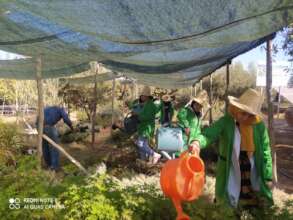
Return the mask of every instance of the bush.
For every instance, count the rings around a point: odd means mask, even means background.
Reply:
[[[6,124],[0,121],[0,170],[6,164],[14,165],[15,163],[15,156],[19,153],[22,146],[20,134],[19,136],[18,131],[16,125]]]
[[[116,181],[112,178],[106,175],[103,175],[89,179],[88,184],[80,187],[81,186],[74,185],[71,187],[62,195],[61,200],[64,204],[66,208],[64,211],[64,219],[85,219],[89,220],[94,219],[101,219],[105,220],[110,219],[126,219],[124,220],[133,219],[171,219],[175,218],[175,213],[170,201],[158,194],[158,189],[151,185],[145,186],[132,186],[124,187],[119,184],[119,181]]]
[[[66,190],[69,185],[76,184],[82,184],[83,178],[70,175],[61,181],[56,178],[51,171],[47,171],[36,169],[38,161],[34,156],[23,156],[21,158],[17,158],[18,162],[16,167],[6,167],[1,171],[0,180],[1,189],[0,194],[0,215],[2,220],[31,219],[46,219],[44,220],[63,219],[60,215],[60,209],[33,209],[24,206],[27,205],[31,205],[23,200],[26,198],[42,198],[40,199],[49,198],[58,199],[59,195]],[[17,198],[21,201],[20,205],[20,209],[9,209],[9,198]],[[60,203],[54,203],[53,205],[57,205]]]

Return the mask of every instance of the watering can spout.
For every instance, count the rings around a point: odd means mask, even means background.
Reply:
[[[186,201],[191,201],[197,199],[202,192],[203,187],[204,183],[204,174],[205,176],[204,168],[204,164],[198,154],[190,154],[189,151],[186,151],[181,154],[179,158],[167,161],[161,171],[160,181],[162,190],[166,196],[171,198],[177,212],[177,216],[176,220],[190,220],[189,216],[184,213],[181,206],[181,202]]]

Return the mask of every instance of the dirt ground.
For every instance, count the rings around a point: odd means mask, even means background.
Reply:
[[[68,152],[87,167],[100,162],[104,162],[112,175],[118,176],[123,172],[124,174],[127,169],[130,172],[141,173],[149,175],[158,173],[165,162],[161,161],[158,165],[152,166],[138,159],[133,140],[128,139],[119,132],[114,132],[113,141],[110,137],[110,128],[102,129],[96,135],[96,142],[93,148],[91,145],[89,136],[87,141],[82,144],[78,143],[74,143],[63,145]],[[293,149],[287,148],[281,148],[277,151],[278,181],[277,188],[281,189],[288,193],[293,193],[293,160],[292,162],[293,154]],[[208,174],[214,172],[214,164],[212,165],[209,160],[206,165]],[[70,162],[66,158],[62,157],[62,163],[66,164]]]
[[[86,167],[89,167],[95,164],[99,164],[101,161],[105,163],[110,173],[117,176],[127,171],[137,173],[141,173],[149,175],[159,173],[160,169],[163,165],[165,161],[161,161],[158,165],[152,166],[138,159],[133,139],[128,138],[118,131],[114,132],[113,138],[111,138],[111,131],[109,127],[101,130],[96,135],[96,141],[93,147],[90,142],[91,138],[90,135],[83,143],[78,143],[74,142],[69,144],[61,144],[64,148],[69,153]],[[276,187],[290,194],[293,193],[293,148],[284,147],[277,150],[278,183]],[[282,144],[293,145],[293,128],[289,128],[283,119],[275,119],[276,144]],[[210,161],[207,161],[207,172],[212,173],[215,171],[214,166],[210,166]],[[68,159],[61,155],[61,165],[70,164]],[[15,117],[5,117],[5,122],[11,122],[15,121]],[[29,146],[36,142],[30,137],[26,137]]]

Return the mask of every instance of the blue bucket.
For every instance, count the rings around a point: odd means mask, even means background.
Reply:
[[[156,135],[157,146],[158,150],[163,151],[169,152],[173,152],[182,151],[183,149],[184,143],[182,133],[182,129],[180,128],[162,127],[158,129]]]

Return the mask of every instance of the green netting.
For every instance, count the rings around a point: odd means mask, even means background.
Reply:
[[[89,61],[99,61],[112,70],[121,72],[125,75],[147,84],[167,87],[191,85],[200,78],[215,70],[234,57],[251,49],[263,43],[272,34],[293,21],[293,0],[183,0],[179,1],[161,0],[106,0],[61,1],[57,0],[46,1],[28,0],[15,0],[7,1],[1,0],[0,5],[0,49],[33,57],[26,60],[0,63],[0,77],[22,79],[31,79],[35,77],[35,57],[42,55],[44,77],[54,77],[67,76],[89,69]]]

